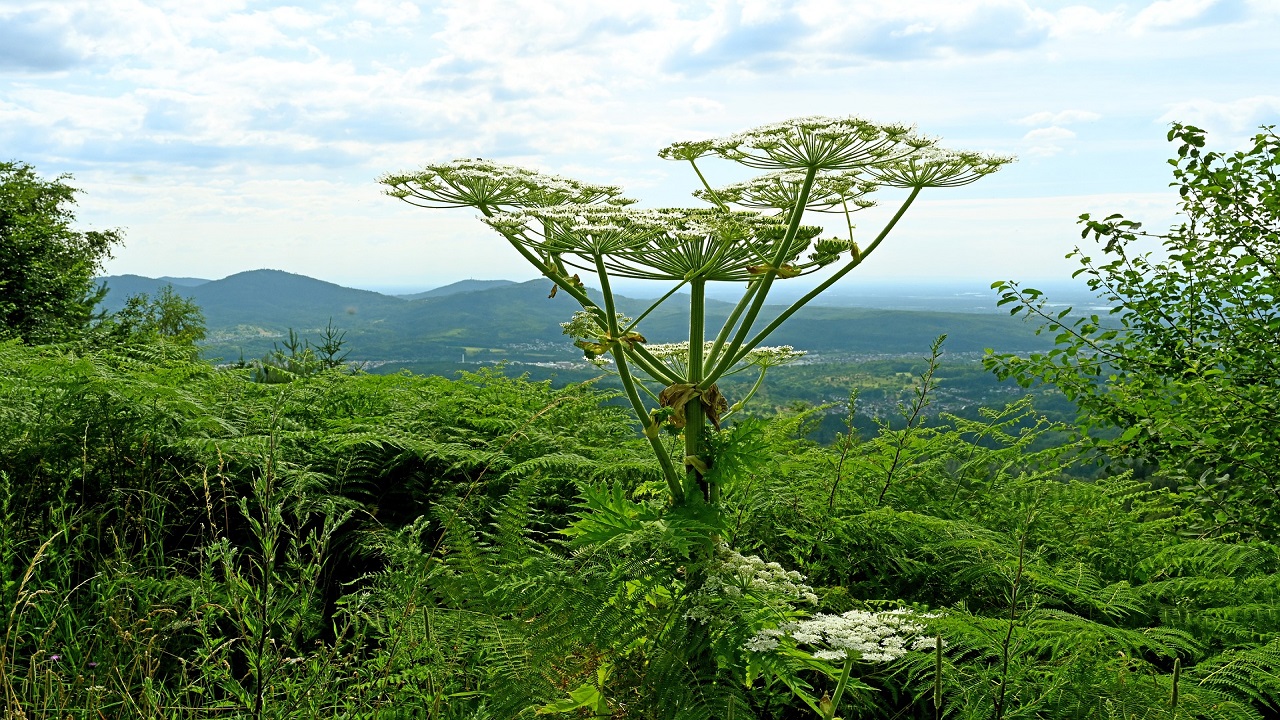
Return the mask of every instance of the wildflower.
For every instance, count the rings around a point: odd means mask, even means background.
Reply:
[[[474,207],[487,212],[504,208],[520,208],[543,207],[573,203],[580,204],[603,202],[629,202],[621,198],[621,189],[615,186],[595,185],[519,167],[478,159],[460,159],[449,162],[428,165],[420,171],[386,175],[378,181],[390,187],[385,193],[418,206],[435,208]]]
[[[789,638],[797,644],[810,646],[812,657],[823,660],[836,661],[851,658],[869,662],[887,662],[898,659],[910,651],[933,648],[937,642],[936,638],[923,636],[924,625],[918,621],[926,616],[904,609],[899,609],[876,613],[854,610],[838,615],[819,614],[809,619],[786,623],[775,629],[767,628],[759,632],[745,645],[746,649],[758,652],[755,648],[773,645],[772,649],[776,648],[780,638]]]
[[[806,174],[798,170],[787,170],[764,175],[709,191],[705,189],[694,190],[694,196],[712,202],[718,201],[750,208],[771,209],[787,212],[794,208],[800,197]],[[812,183],[806,205],[807,209],[822,212],[853,212],[874,206],[876,202],[862,198],[877,189],[877,184],[858,171],[818,174]]]
[[[838,118],[810,116],[764,125],[733,135],[702,141],[676,143],[659,152],[664,159],[685,160],[691,156],[713,154],[752,167],[780,170],[794,169],[847,170],[891,162],[933,145],[935,141],[916,134],[913,126],[897,124],[880,124],[854,116]]]
[[[62,660],[62,656],[58,654],[53,654],[49,656],[49,660],[53,662],[58,662]]]
[[[907,188],[942,187],[954,187],[969,184],[997,171],[1002,166],[1015,160],[1013,156],[954,151],[937,148],[928,148],[913,156],[901,159],[883,166],[868,170],[878,181],[889,186]]]

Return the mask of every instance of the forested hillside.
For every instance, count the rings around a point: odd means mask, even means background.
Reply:
[[[773,177],[764,189],[787,193],[782,219],[719,208],[654,214],[622,208],[613,189],[471,160],[383,178],[397,197],[450,200],[463,187],[495,227],[582,308],[559,341],[618,377],[615,391],[587,382],[558,387],[484,367],[454,378],[353,370],[336,336],[229,367],[200,358],[201,308],[172,293],[146,294],[95,320],[95,278],[111,235],[79,236],[67,205],[75,190],[19,164],[0,164],[0,238],[23,261],[0,265],[0,703],[11,718],[672,718],[1259,719],[1280,717],[1280,498],[1276,490],[1280,261],[1280,137],[1266,128],[1240,153],[1209,152],[1202,130],[1176,124],[1170,134],[1186,224],[1155,235],[1121,216],[1082,220],[1092,247],[1079,262],[1109,317],[1051,310],[1043,292],[1004,282],[1005,304],[1045,328],[1045,346],[987,356],[993,376],[1060,390],[1078,408],[1079,423],[1049,422],[1031,398],[924,417],[950,396],[940,346],[910,369],[883,368],[898,384],[876,386],[850,369],[843,430],[822,444],[809,438],[819,412],[770,400],[798,352],[763,339],[824,351],[823,312],[764,303],[771,279],[822,264],[852,271],[876,246],[823,238],[799,221],[807,207],[867,189],[827,168]],[[809,118],[664,150],[685,159],[774,157],[781,143],[815,169],[818,139],[845,141],[839,160],[906,194],[901,214],[922,189],[968,183],[996,171],[1009,159],[940,149],[898,128],[852,119]],[[606,283],[641,264],[688,284],[688,298],[653,311],[620,303]],[[410,300],[350,294],[361,309],[459,301],[458,295]],[[738,305],[704,301],[706,278],[746,288]],[[461,304],[421,320],[464,330],[480,321]],[[527,332],[514,308],[483,329],[508,338]],[[585,257],[600,267],[597,294],[566,270]],[[902,341],[889,325],[858,327],[879,344]],[[901,155],[859,156],[867,137]],[[718,191],[738,205],[755,197],[732,187]],[[873,406],[896,422],[858,422]],[[40,214],[13,199],[39,197]],[[507,284],[475,294],[522,292]],[[742,263],[764,253],[768,268]]]
[[[330,324],[344,330],[352,361],[370,361],[375,369],[388,361],[400,366],[457,360],[465,354],[469,362],[570,363],[582,357],[564,338],[562,326],[578,306],[568,297],[547,298],[549,283],[545,280],[520,283],[465,281],[403,299],[349,288],[277,270],[256,270],[193,286],[174,283],[174,292],[195,302],[204,314],[208,335],[202,346],[207,357],[230,361],[257,358],[279,346],[291,328],[304,336],[317,336]],[[776,340],[823,355],[827,360],[870,355],[925,355],[933,338],[948,333],[950,352],[975,354],[992,347],[1011,352],[1048,349],[1050,339],[1034,335],[1034,326],[1005,315],[833,307],[806,308],[775,335]],[[108,292],[99,307],[107,312],[120,310],[129,295],[157,292],[170,283],[166,280],[122,275],[103,279]],[[682,309],[690,300],[684,292],[650,315],[649,325],[652,342],[680,341],[684,334]],[[619,310],[638,315],[652,300],[618,296]],[[722,321],[733,310],[733,303],[708,301],[707,318]],[[762,319],[776,316],[786,306],[772,305],[762,311]],[[599,290],[590,289],[588,295],[600,299]]]

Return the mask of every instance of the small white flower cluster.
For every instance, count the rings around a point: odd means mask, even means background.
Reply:
[[[897,124],[879,124],[854,116],[839,118],[812,116],[763,125],[734,135],[707,140],[676,143],[659,152],[660,157],[668,159],[690,159],[711,153],[753,167],[780,169],[808,168],[813,167],[828,170],[850,169],[888,162],[910,155],[922,148],[931,146],[936,141],[915,134],[913,126]]]
[[[767,652],[777,649],[785,638],[789,638],[799,645],[810,646],[813,657],[824,660],[843,660],[851,658],[868,662],[887,662],[898,659],[910,651],[934,648],[937,638],[922,636],[925,627],[919,620],[937,616],[929,614],[918,614],[905,608],[875,613],[855,609],[840,615],[821,614],[809,619],[787,623],[775,629],[762,629],[745,644],[746,649],[753,652]]]
[[[868,172],[881,182],[894,187],[954,187],[969,184],[997,171],[1004,165],[1014,161],[1014,156],[948,150],[934,147],[925,149],[914,155],[879,167],[868,168]]]
[[[788,344],[781,346],[766,346],[758,347],[748,352],[741,362],[742,367],[757,366],[763,368],[775,367],[788,364],[807,355],[807,351],[797,350]],[[678,370],[687,367],[689,354],[689,343],[685,341],[673,343],[661,343],[646,345],[648,352],[658,359],[664,361],[674,361],[670,364]],[[704,345],[704,359],[715,344],[708,340]]]
[[[817,605],[819,599],[811,587],[804,583],[805,577],[797,571],[787,570],[777,562],[766,562],[756,555],[744,556],[726,546],[721,546],[719,556],[720,564],[708,578],[703,590],[712,593],[721,593],[734,599],[750,593],[763,599],[806,602]]]
[[[746,207],[774,209],[788,211],[796,204],[807,173],[799,170],[785,170],[760,176],[716,189],[713,195],[704,189],[693,191],[695,196],[711,202],[717,200]],[[808,209],[823,212],[843,212],[846,208],[851,212],[874,206],[876,202],[862,198],[877,189],[877,184],[857,171],[844,171],[833,173],[820,173],[815,176],[806,205]]]
[[[717,553],[718,564],[710,571],[704,585],[693,596],[694,605],[684,614],[686,618],[705,624],[712,615],[712,606],[723,600],[737,601],[747,597],[768,604],[788,604],[795,602],[817,604],[820,600],[811,587],[804,583],[805,577],[797,571],[784,569],[778,562],[766,562],[754,555],[745,556],[722,544]]]
[[[809,351],[797,350],[788,344],[780,346],[761,346],[750,351],[743,360],[744,364],[765,368],[775,367],[789,364],[807,355]]]
[[[618,187],[592,184],[524,168],[480,159],[461,159],[429,165],[420,171],[386,175],[379,181],[391,187],[387,194],[418,204],[434,207],[542,207],[568,203],[625,202]]]

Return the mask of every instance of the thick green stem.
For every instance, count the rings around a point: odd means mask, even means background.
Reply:
[[[851,673],[851,669],[854,662],[852,656],[847,656],[844,662],[841,676],[838,681],[835,691],[831,697],[829,709],[824,712],[823,720],[831,720],[834,718],[844,691],[847,686]]]
[[[686,494],[696,487],[708,501],[715,502],[715,489],[708,490],[702,474],[693,462],[702,461],[705,448],[706,420],[701,398],[696,396],[687,402],[684,409],[686,425],[684,430],[685,440],[686,472]],[[691,295],[689,321],[689,351],[687,374],[687,382],[697,386],[704,375],[703,348],[705,329],[705,279],[697,278],[690,282]]]
[[[624,390],[643,429],[643,433],[649,442],[661,466],[673,497],[673,502],[679,503],[683,496],[678,473],[658,436],[656,424],[650,416],[638,394],[621,342],[617,340],[611,349]],[[618,338],[620,334],[612,291],[602,257],[596,256],[595,261],[605,307],[607,330],[611,338]]]
[[[763,306],[779,268],[787,258],[792,244],[797,234],[804,211],[808,201],[817,172],[816,168],[810,167],[807,172],[795,206],[792,211],[787,231],[771,261],[769,267],[759,281],[760,285],[741,324],[730,345],[731,352],[726,352],[709,375],[703,379],[707,387],[727,371],[741,354],[739,348],[749,332]]]
[[[881,244],[919,194],[921,188],[917,187],[912,190],[911,194],[870,245],[853,258],[841,269],[791,305],[773,320],[749,341],[739,346],[731,362],[717,365],[717,373],[708,379],[714,383],[723,372],[722,367],[726,370],[755,348],[785,321],[808,303],[861,264],[863,260]]]
[[[707,366],[715,367],[719,365],[720,355],[729,336],[734,330],[739,319],[758,291],[760,286],[758,280],[749,282],[744,294],[725,321],[705,359]]]

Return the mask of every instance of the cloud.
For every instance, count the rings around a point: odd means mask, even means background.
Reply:
[[[1238,141],[1243,136],[1252,136],[1254,129],[1263,124],[1280,124],[1280,95],[1258,95],[1225,102],[1198,99],[1177,103],[1157,120],[1163,123],[1180,122],[1201,127],[1212,135],[1226,135]]]
[[[419,7],[413,2],[406,0],[357,0],[353,8],[355,12],[361,15],[385,22],[398,23],[417,19],[421,13]]]
[[[1038,112],[1013,121],[1015,124],[1032,126],[1043,125],[1064,125],[1085,122],[1092,122],[1102,118],[1100,114],[1094,112],[1082,110],[1065,110],[1056,113],[1047,111]]]
[[[816,64],[827,69],[885,61],[981,56],[1003,51],[1034,47],[1046,41],[1054,28],[1054,17],[1048,12],[1033,9],[1021,0],[921,0],[912,3],[872,0],[852,4],[842,0],[797,0],[770,4],[768,13],[752,12],[751,2],[719,2],[709,15],[693,24],[698,30],[668,57],[663,67],[670,72],[692,74],[730,67],[764,72],[792,68],[805,70]]]
[[[1072,131],[1062,127],[1053,126],[1031,130],[1021,139],[1027,155],[1046,157],[1058,154],[1064,150],[1063,144],[1075,138],[1076,134]]]
[[[1134,18],[1133,25],[1138,30],[1185,30],[1217,25],[1239,22],[1249,17],[1249,8],[1246,0],[1157,0],[1141,10]]]
[[[0,14],[0,70],[12,70],[34,72],[48,72],[65,70],[81,62],[84,57],[68,45],[68,28],[42,13],[28,11],[11,14]]]

